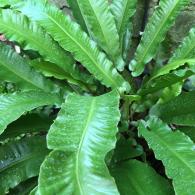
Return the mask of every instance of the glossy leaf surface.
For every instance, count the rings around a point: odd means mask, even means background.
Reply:
[[[46,147],[45,137],[35,136],[36,137],[27,138],[6,144],[6,145],[0,147],[0,194],[5,194],[9,188],[12,188],[16,186],[21,182],[38,175],[40,166],[45,157],[48,153],[49,152],[47,148]]]
[[[186,36],[180,45],[175,51],[173,55],[169,61],[171,62],[182,59],[194,57],[195,51],[195,28],[192,28],[189,33],[188,36]]]
[[[137,0],[113,0],[112,4],[111,5],[112,12],[115,17],[116,22],[118,31],[119,33],[120,40],[123,41],[124,34],[125,34],[127,30],[129,25],[130,25],[130,19],[134,14],[136,10],[136,8]]]
[[[57,90],[56,86],[50,81],[46,79],[39,73],[32,68],[30,66],[27,61],[23,58],[10,47],[0,43],[0,80],[3,81],[7,81],[15,83],[18,86],[23,89],[29,89],[27,90],[34,89],[40,89],[48,92]]]
[[[22,44],[22,47],[27,50],[31,49],[39,52],[42,57],[47,61],[51,62],[57,65],[58,69],[61,69],[61,73],[70,81],[74,79],[79,81],[80,80],[84,82],[84,79],[75,65],[75,63],[72,57],[69,53],[64,51],[45,31],[34,22],[30,21],[27,17],[21,14],[14,11],[5,9],[0,11],[0,28],[1,32],[5,34],[7,38],[12,41],[16,41]]]
[[[84,19],[89,31],[89,33],[102,49],[108,54],[110,58],[121,71],[124,67],[124,63],[122,59],[120,50],[119,37],[114,17],[111,12],[109,2],[104,0],[75,0],[77,1]]]
[[[174,193],[168,181],[156,173],[154,169],[146,164],[136,160],[131,160],[121,163],[117,164],[111,171],[111,172],[115,178],[117,185],[121,195],[149,195],[147,194],[156,195],[173,195]]]
[[[50,129],[49,128],[53,122],[53,119],[50,117],[39,116],[38,114],[29,114],[22,116],[17,120],[8,125],[8,126],[4,132],[0,135],[0,141],[2,141],[9,138],[13,138],[19,136],[23,134],[39,132],[46,132]]]
[[[195,91],[190,92],[185,93],[183,93],[177,97],[163,104],[156,105],[151,111],[150,114],[160,117],[162,120],[168,123],[173,123],[179,125],[195,125]]]
[[[107,59],[104,53],[100,52],[96,45],[79,26],[75,23],[67,16],[66,16],[59,10],[55,7],[48,4],[39,3],[32,0],[31,1],[27,1],[24,5],[17,9],[20,10],[29,17],[33,20],[37,21],[41,26],[45,28],[50,35],[66,50],[70,52],[74,55],[75,59],[82,63],[83,66],[88,69],[90,73],[91,73],[106,86],[113,89],[117,89],[121,92],[129,90],[129,85],[122,77],[113,66],[112,62]]]
[[[195,156],[195,144],[191,140],[191,139],[184,134],[178,131],[173,132],[168,125],[167,125],[160,120],[156,118],[152,118],[146,122],[142,121],[139,126],[139,132],[146,140],[149,146],[154,152],[157,159],[162,160],[163,164],[164,164],[167,176],[173,180],[174,189],[177,195],[187,195],[195,193],[195,160],[194,162]]]
[[[8,124],[16,120],[17,119],[26,112],[34,109],[41,106],[48,105],[60,104],[61,102],[60,98],[57,95],[53,94],[46,93],[38,91],[30,91],[26,92],[21,92],[10,94],[0,95],[0,134],[4,131]]]
[[[173,24],[177,16],[182,8],[187,5],[190,1],[191,0],[160,0],[159,5],[155,11],[153,15],[146,27],[140,43],[135,54],[135,57],[130,64],[129,67],[133,72],[133,76],[137,76],[141,74],[144,70],[144,66],[149,62],[150,62],[155,55],[157,51],[157,49],[160,43],[164,40],[166,33],[168,30]]]
[[[76,20],[77,23],[80,24],[80,25],[85,32],[88,32],[87,26],[86,25],[82,14],[77,0],[67,0],[68,4],[70,7],[73,15]]]
[[[110,175],[104,161],[106,154],[114,148],[116,142],[117,124],[119,121],[119,96],[115,91],[98,97],[85,97],[74,95],[68,96],[54,124],[52,125],[47,138],[48,142],[48,146],[50,149],[67,151],[65,152],[67,153],[53,152],[43,164],[41,170],[39,189],[42,194],[76,194],[80,195],[91,194],[119,194],[114,181],[114,180]]]

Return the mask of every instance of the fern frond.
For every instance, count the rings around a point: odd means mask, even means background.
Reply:
[[[0,3],[0,7],[4,7],[14,5],[12,4],[18,3],[21,1],[19,0],[1,0]]]
[[[90,195],[94,194],[111,195],[119,195],[116,185],[113,179],[110,175],[108,169],[105,164],[104,160],[107,153],[114,148],[116,141],[117,125],[120,119],[119,104],[119,97],[117,91],[112,91],[112,92],[96,97],[69,95],[66,100],[65,104],[62,105],[62,108],[57,118],[49,131],[47,138],[47,144],[49,149],[55,149],[44,162],[41,168],[39,180],[39,189],[42,194],[52,195],[55,194],[67,194]]]
[[[37,72],[31,67],[30,66],[27,61],[18,54],[11,49],[12,48],[1,43],[0,44],[0,80],[2,81],[6,81],[15,83],[19,88],[27,90],[32,89],[40,89],[44,91],[49,92],[58,90],[55,85],[51,81],[44,78],[41,74]]]
[[[195,102],[194,98],[195,94],[195,91],[191,91],[191,92],[182,93],[178,96],[162,104],[158,104],[153,107],[150,111],[150,114],[153,115],[157,116],[160,118],[164,121],[170,124],[171,123],[178,125],[182,125],[191,126],[195,125],[195,121],[194,117],[195,111]]]
[[[155,55],[157,51],[159,44],[164,40],[166,33],[168,30],[173,24],[175,20],[175,19],[183,7],[188,4],[191,0],[161,0],[159,4],[159,6],[155,11],[152,17],[147,25],[143,35],[140,43],[135,54],[135,58],[130,62],[129,68],[132,72],[133,77],[134,76],[138,76],[143,72],[145,64],[147,64]]]
[[[83,17],[81,11],[77,0],[67,0],[68,4],[70,7],[73,15],[77,23],[80,24],[80,25],[85,32],[88,33],[88,30]]]
[[[156,195],[173,195],[174,193],[168,181],[161,176],[157,174],[155,170],[147,164],[136,160],[132,160],[126,161],[128,160],[118,163],[112,170],[111,168],[111,173],[114,175],[116,182],[118,188],[121,195],[147,195],[151,194]]]
[[[113,0],[112,4],[111,5],[112,12],[115,17],[115,20],[116,22],[119,35],[121,41],[123,41],[124,34],[125,34],[130,22],[130,19],[134,14],[136,10],[136,8],[137,0]]]
[[[52,124],[54,118],[49,116],[42,116],[39,114],[31,113],[33,114],[29,114],[23,115],[18,119],[9,124],[6,129],[0,136],[0,142],[2,142],[7,139],[14,139],[14,138],[25,134],[34,133],[38,133],[47,132]],[[49,104],[52,105],[52,104],[53,103]]]
[[[195,28],[192,28],[190,31],[188,36],[183,39],[185,40],[183,40],[181,45],[176,49],[173,55],[169,61],[170,62],[187,58],[190,58],[195,56]]]
[[[87,80],[84,78],[82,78],[82,75],[76,67],[73,59],[68,52],[64,51],[44,30],[35,23],[30,21],[27,17],[21,14],[17,13],[12,10],[0,10],[0,31],[6,35],[9,40],[16,41],[22,44],[22,45],[26,50],[31,49],[37,51],[42,55],[45,60],[53,63],[57,65],[58,65],[61,70],[62,73],[65,72],[66,79],[70,81],[72,80],[76,80],[85,82]]]
[[[0,95],[0,134],[2,133],[7,126],[9,124],[17,119],[25,113],[25,112],[30,111],[38,107],[46,105],[51,105],[58,104],[58,106],[61,102],[61,99],[55,94],[47,93],[40,91],[29,91],[25,92],[19,92],[11,94]]]
[[[14,188],[15,187],[21,182],[33,177],[37,176],[39,173],[40,166],[49,151],[46,146],[46,142],[45,137],[41,136],[30,136],[32,137],[27,137],[23,139],[10,142],[0,147],[0,195],[7,194],[10,188]]]
[[[119,70],[123,70],[124,66],[124,62],[123,62],[121,54],[119,41],[119,37],[114,17],[111,12],[111,10],[108,1],[102,0],[77,0],[79,6],[84,19],[89,31],[89,33],[98,44],[108,55],[115,65]]]
[[[195,155],[195,145],[189,137],[179,131],[174,131],[167,125],[157,118],[150,118],[147,122],[142,121],[139,126],[139,132],[146,140],[150,148],[154,150],[155,155],[157,159],[162,160],[163,164],[164,164],[167,176],[173,180],[174,190],[177,195],[188,195],[195,194],[195,159],[194,161]]]
[[[70,52],[74,55],[75,59],[79,61],[99,80],[107,87],[112,87],[113,89],[117,89],[121,92],[129,90],[130,86],[117,71],[113,66],[112,62],[107,59],[104,53],[100,52],[97,46],[94,42],[90,40],[86,33],[83,32],[78,25],[71,20],[70,17],[66,16],[59,10],[54,6],[47,4],[40,3],[33,1],[28,1],[24,3],[24,6],[18,8],[22,12],[28,16],[32,19],[36,21],[49,32],[60,45],[66,50]]]

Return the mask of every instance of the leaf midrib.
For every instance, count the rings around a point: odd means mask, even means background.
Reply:
[[[195,48],[195,41],[194,44],[190,44],[190,48],[189,46],[187,50],[185,50],[186,52],[182,55],[178,57],[179,56],[173,56],[170,60],[169,62],[173,62],[173,61],[182,59],[188,57],[188,53],[189,55]],[[181,51],[182,47],[179,52],[180,52],[181,55],[182,51],[182,49]],[[187,40],[190,41],[192,40]]]
[[[85,195],[83,189],[82,190],[82,186],[81,182],[82,178],[80,179],[79,170],[80,159],[79,161],[81,150],[82,150],[82,146],[85,138],[85,136],[87,133],[88,128],[91,120],[93,116],[93,114],[95,107],[96,100],[97,99],[93,98],[90,105],[90,109],[88,113],[88,116],[86,118],[86,123],[84,127],[82,135],[80,141],[77,152],[76,153],[76,162],[75,169],[76,179],[78,184],[79,190],[81,193],[81,195]]]
[[[17,72],[17,70],[15,73],[13,69],[8,66],[10,65],[6,66],[2,63],[2,60],[0,64],[0,65],[4,67],[6,69],[8,69],[8,71],[12,72],[12,73],[20,78],[28,83],[29,83],[37,88],[42,89],[40,90],[44,90],[42,87],[38,86],[33,82],[30,81],[32,80],[30,80]],[[5,64],[7,64],[6,62]],[[18,80],[17,82],[19,82]]]
[[[107,48],[105,48],[106,52],[110,53],[109,50],[112,50],[109,45],[109,41],[107,39],[104,31],[100,21],[97,15],[96,14],[96,13],[92,5],[91,6],[91,2],[87,0],[89,5],[90,6],[92,11],[93,11],[95,17],[98,22],[97,23],[101,30],[100,31],[104,38],[105,42],[107,46]],[[94,34],[93,31],[92,33]]]
[[[43,48],[42,51],[44,50],[44,51],[46,50],[45,47],[42,47],[43,44],[39,44],[42,42],[35,41],[39,39],[32,39],[31,36],[25,36],[30,34],[25,33],[27,34],[26,35],[22,33],[22,31],[19,31],[15,28],[13,28],[9,25],[4,24],[1,20],[1,22],[0,26],[4,26],[4,28],[12,30],[14,32],[15,32],[23,37],[25,37],[25,39],[29,41],[28,45],[31,41],[32,42],[40,48]],[[50,51],[52,50],[50,49],[46,51],[49,53],[51,53]],[[32,32],[30,31],[27,32],[30,33],[32,36]],[[38,51],[39,51],[39,49],[35,49]],[[25,28],[24,30],[26,30]]]
[[[28,30],[28,33],[25,34],[21,33],[23,31],[19,31],[15,28],[13,28],[9,25],[3,24],[4,20],[0,25],[4,26],[5,29],[9,29],[25,38],[25,39],[29,41],[28,45],[30,42],[36,45],[35,47],[33,46],[32,46],[36,51],[40,52],[43,56],[44,57],[48,59],[52,62],[57,64],[57,67],[59,67],[65,72],[67,79],[71,81],[73,79],[74,82],[75,80],[67,71],[66,66],[64,66],[64,64],[62,60],[58,60],[58,57],[52,57],[52,60],[49,56],[48,58],[48,53],[49,55],[50,56],[54,56],[50,54],[53,54],[52,49],[51,51],[50,47],[41,47],[44,45],[39,43],[42,43],[36,40],[39,40],[35,38],[31,38],[32,35],[33,37],[33,32],[32,32]],[[42,37],[40,33],[42,33],[40,29],[38,28],[37,27],[38,31],[40,30],[39,36],[40,35],[42,39],[43,41],[45,38],[46,37]],[[67,67],[71,69],[73,68],[70,66]],[[30,32],[31,36],[27,36]],[[37,48],[42,48],[41,51]],[[60,56],[61,59],[64,59],[62,58],[64,57]],[[66,63],[66,65],[70,65],[68,64],[70,63]],[[14,25],[16,24],[14,23],[13,23]],[[25,28],[24,30],[26,30]],[[16,26],[17,28],[17,25]]]
[[[3,23],[1,23],[0,26],[4,26],[5,29],[9,29],[25,38],[25,39],[29,41],[28,45],[29,43],[30,45],[30,42],[35,44],[37,48],[36,48],[33,46],[32,47],[36,50],[44,55],[45,55],[46,58],[51,59],[50,57],[48,57],[48,54],[53,54],[52,50],[50,49],[46,49],[51,47],[42,47],[43,44],[39,44],[42,43],[35,40],[39,40],[35,38],[33,39],[32,40],[31,36],[25,36],[30,34],[25,33],[27,34],[25,35],[26,34],[20,33],[23,31],[19,31],[15,28],[13,28],[9,25],[7,25]],[[66,69],[66,66],[62,66],[62,61],[60,60],[56,60],[59,59],[55,57],[53,58],[52,59],[53,60],[49,60],[52,62],[58,64],[56,65],[60,64],[61,65],[56,67],[59,67],[65,72],[67,79],[72,80],[72,79],[74,80],[70,74],[64,71],[68,71],[64,69]],[[32,35],[33,33],[31,31],[27,31]],[[44,41],[44,39],[46,37],[42,37]],[[42,52],[38,48],[41,48]],[[40,33],[39,34],[40,36]],[[66,64],[67,66],[67,63]]]
[[[9,164],[9,165],[4,167],[0,169],[0,173],[1,173],[7,170],[8,169],[13,167],[21,163],[32,159],[36,157],[41,157],[43,153],[40,154],[40,152],[35,152],[35,153],[31,155],[27,155],[24,157],[15,161],[14,162]]]
[[[104,70],[100,67],[102,66],[99,66],[90,54],[86,51],[84,47],[81,47],[83,46],[79,44],[73,37],[69,35],[70,34],[66,32],[62,26],[61,28],[61,26],[58,22],[54,21],[56,20],[54,19],[47,14],[45,13],[46,16],[60,28],[73,42],[77,44],[75,45],[78,45],[81,49],[82,50],[83,50],[85,54],[86,52],[86,54],[93,63],[94,65],[95,63],[97,70],[98,68],[100,72],[106,77],[107,77],[110,82],[111,83],[116,87],[114,88],[118,88],[118,87],[114,79],[109,76],[110,75],[105,74]]]
[[[169,13],[164,19],[162,23],[161,21],[160,28],[159,26],[158,30],[156,30],[154,35],[152,39],[146,48],[144,53],[141,58],[138,62],[139,63],[143,62],[143,61],[147,54],[153,44],[154,41],[159,33],[166,22],[167,20],[173,12],[175,9],[179,1],[177,1],[173,7],[172,10],[171,9]]]
[[[122,15],[121,21],[119,23],[119,28],[118,26],[119,31],[118,29],[120,35],[122,36],[123,35],[122,32],[122,28],[124,24],[125,19],[124,15],[125,17],[127,12],[128,13],[129,10],[128,9],[127,10],[128,6],[127,7],[128,3],[132,3],[131,0],[130,1],[126,0],[125,3],[125,4]],[[122,37],[121,38],[122,40]]]
[[[185,160],[186,159],[182,159],[171,147],[172,146],[168,146],[170,145],[164,141],[160,136],[161,135],[157,135],[159,134],[154,132],[156,131],[150,131],[150,133],[152,133],[156,138],[157,136],[157,138],[162,144],[163,145],[167,148],[170,152],[171,153],[179,159],[179,162],[180,160],[183,164],[187,165],[186,166],[190,171],[191,172],[195,175],[195,169],[194,169],[189,165],[188,164]]]

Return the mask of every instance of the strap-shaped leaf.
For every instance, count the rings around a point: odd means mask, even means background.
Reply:
[[[141,95],[145,95],[149,93],[153,93],[157,91],[166,87],[170,87],[172,85],[183,81],[194,74],[194,71],[195,59],[180,59],[182,60],[173,61],[154,72],[150,79],[143,85],[139,92]],[[184,67],[184,69],[175,70],[182,67]],[[182,83],[180,86],[182,87]]]
[[[172,195],[174,194],[173,190],[168,182],[162,177],[156,173],[154,169],[146,164],[136,160],[132,160],[130,161],[129,161],[117,164],[111,171],[112,175],[115,177],[116,183],[120,192],[121,195],[150,195],[148,194],[157,195]]]
[[[4,131],[8,124],[16,120],[17,119],[26,112],[34,109],[41,106],[47,105],[60,104],[61,102],[60,98],[57,95],[53,94],[46,93],[39,91],[29,91],[27,92],[20,92],[12,94],[10,94],[0,95],[0,134]]]
[[[195,91],[190,92],[184,93],[183,93],[177,97],[163,104],[156,105],[150,112],[153,115],[160,117],[163,121],[180,125],[195,125]]]
[[[150,79],[150,81],[160,76],[167,74],[172,71],[175,70],[184,65],[186,64],[190,65],[188,66],[193,68],[195,64],[195,58],[191,59],[183,59],[177,60],[164,66],[156,71],[152,76]]]
[[[188,36],[184,38],[184,39],[180,45],[175,51],[173,55],[169,61],[169,63],[171,63],[180,60],[188,58],[193,58],[195,53],[195,28],[192,28],[190,31]],[[176,87],[181,89],[183,85],[183,82],[181,82],[176,85],[179,87]],[[167,88],[167,91],[172,91],[172,87],[173,88],[175,87],[173,86]],[[166,97],[171,98],[171,96],[167,94],[168,96]],[[164,92],[164,95],[166,95],[166,92]],[[179,96],[179,93],[178,94]]]
[[[37,71],[41,72],[44,76],[49,77],[54,77],[60,80],[68,79],[68,82],[69,80],[72,84],[74,82],[70,77],[70,75],[65,72],[65,71],[55,64],[47,61],[45,61],[41,59],[33,59],[35,60],[30,60],[29,62],[31,66],[35,68]]]
[[[184,82],[182,81],[180,82],[179,82],[168,87],[163,90],[160,96],[160,100],[159,98],[158,103],[163,103],[167,102],[181,94],[182,90],[182,87]]]
[[[150,94],[148,93],[153,93],[170,86],[179,82],[181,82],[185,80],[191,76],[194,75],[194,69],[192,68],[188,68],[187,66],[187,68],[163,75],[149,81],[143,85],[139,92],[139,94],[144,96],[145,95]]]
[[[0,43],[0,80],[5,81],[9,81],[15,83],[20,87],[23,89],[40,89],[48,92],[57,90],[56,86],[50,81],[45,79],[43,76],[30,67],[30,66],[27,61],[18,54],[11,49],[10,47]]]
[[[78,25],[71,20],[70,17],[66,16],[59,10],[55,7],[48,4],[45,4],[31,0],[32,1],[27,1],[24,5],[19,8],[21,11],[32,19],[36,21],[48,31],[54,38],[65,50],[69,51],[74,54],[75,59],[79,61],[99,80],[108,87],[112,87],[113,89],[117,89],[121,92],[129,89],[129,86],[122,77],[113,66],[112,62],[107,59],[104,53],[101,53],[94,42],[90,40],[86,33],[83,32]]]
[[[137,76],[141,74],[143,72],[145,64],[149,62],[155,55],[157,51],[159,44],[164,40],[166,33],[170,27],[171,27],[174,22],[175,19],[179,13],[182,8],[189,3],[190,0],[161,0],[159,4],[152,17],[147,25],[140,43],[135,54],[135,57],[130,64],[129,67],[133,72],[132,71],[133,76]]]
[[[82,77],[78,69],[76,68],[74,60],[72,58],[69,53],[64,51],[46,32],[40,27],[35,23],[30,21],[27,17],[21,14],[17,13],[12,10],[1,10],[0,13],[0,31],[6,35],[9,40],[16,41],[20,43],[24,46],[24,49],[32,49],[39,52],[43,57],[46,61],[49,61],[57,65],[60,70],[61,70],[61,74],[65,75],[67,79],[71,81],[73,79],[85,81]]]
[[[104,0],[75,0],[77,1],[80,8],[86,24],[88,28],[90,34],[93,38],[99,45],[109,56],[111,60],[115,63],[119,70],[123,70],[124,66],[124,63],[121,56],[120,46],[119,41],[119,37],[115,21],[110,9],[109,2]]]
[[[195,28],[192,28],[190,31],[188,36],[183,39],[185,40],[183,40],[181,45],[177,48],[172,57],[170,60],[170,62],[171,62],[182,59],[191,58],[195,56]]]
[[[66,100],[65,104],[63,104],[59,115],[49,131],[47,139],[49,149],[62,150],[66,151],[66,154],[72,152],[69,156],[62,154],[59,152],[55,152],[50,155],[41,168],[40,182],[39,189],[42,194],[87,194],[118,194],[118,192],[113,179],[109,174],[109,172],[105,164],[104,160],[107,153],[114,148],[116,141],[117,125],[120,116],[119,111],[119,96],[115,91],[98,97],[93,97],[73,95],[69,95]]]
[[[49,77],[54,77],[61,80],[67,79],[69,83],[77,85],[83,89],[85,90],[89,90],[89,86],[90,84],[94,84],[94,80],[92,76],[87,73],[86,73],[83,71],[78,73],[82,76],[80,76],[80,80],[85,80],[85,82],[80,81],[76,80],[71,77],[70,78],[70,74],[66,74],[68,73],[55,64],[51,63],[52,62],[45,61],[41,59],[34,59],[36,60],[31,60],[29,61],[30,65],[34,67],[37,71],[42,73],[44,76]],[[67,85],[62,87],[65,88],[66,86],[67,91],[70,91],[69,87]],[[88,86],[85,84],[89,84]]]
[[[139,132],[146,140],[150,148],[153,148],[156,158],[162,161],[165,167],[167,176],[173,180],[174,189],[177,195],[184,195],[195,194],[195,160],[194,162],[195,156],[195,144],[184,134],[178,131],[173,132],[169,127],[157,118],[152,118],[146,122],[142,121],[139,126]]]
[[[115,17],[116,22],[118,31],[119,33],[120,40],[123,41],[123,38],[125,34],[130,23],[130,19],[134,14],[136,10],[136,8],[137,0],[113,0],[112,4],[111,5],[112,12]]]
[[[13,138],[21,135],[24,134],[35,132],[47,132],[53,122],[53,118],[44,116],[41,116],[37,114],[29,114],[25,115],[20,117],[20,118],[9,125],[8,126],[4,132],[0,135],[0,141],[4,140],[8,138]]]
[[[88,30],[86,25],[82,14],[77,0],[71,1],[73,0],[67,0],[69,6],[70,6],[72,13],[78,24],[80,24],[80,25],[85,32],[86,32],[87,34]]]
[[[0,194],[5,194],[9,188],[12,188],[16,186],[21,182],[38,175],[40,166],[45,157],[48,153],[49,152],[47,148],[46,149],[46,144],[45,137],[36,136],[34,137],[26,138],[16,141],[12,142],[0,147]]]

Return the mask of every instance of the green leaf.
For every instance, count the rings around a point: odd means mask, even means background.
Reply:
[[[60,98],[55,94],[43,93],[45,92],[37,91],[29,91],[27,92],[20,92],[12,94],[10,94],[0,95],[0,134],[4,131],[8,124],[16,120],[17,119],[26,112],[34,109],[41,106],[47,105],[60,104],[61,102]]]
[[[174,84],[169,87],[168,87],[163,90],[159,100],[158,103],[164,103],[171,100],[172,99],[176,97],[181,94],[182,90],[183,82],[179,82],[175,84]]]
[[[195,194],[195,165],[194,161],[195,155],[195,144],[184,134],[178,131],[173,132],[169,127],[169,126],[164,123],[156,118],[152,118],[146,122],[142,121],[139,126],[139,132],[146,140],[150,148],[152,148],[155,154],[156,158],[162,161],[165,167],[167,176],[173,180],[173,184],[176,195],[188,195]]]
[[[80,9],[79,5],[77,0],[67,0],[68,4],[70,7],[73,15],[76,20],[77,23],[80,24],[80,25],[82,28],[86,33],[88,32],[87,27],[86,25]]]
[[[150,112],[150,114],[160,117],[162,120],[168,123],[173,123],[179,125],[195,125],[195,116],[194,118],[195,112],[195,91],[191,91],[193,92],[186,92],[188,93],[183,92],[182,94],[175,98],[163,104],[159,104],[152,108]]]
[[[27,138],[12,142],[0,147],[0,194],[5,194],[6,190],[7,192],[9,188],[12,188],[16,186],[21,182],[38,175],[40,166],[45,157],[48,153],[48,149],[46,147],[45,137],[36,136],[34,137]]]
[[[0,43],[0,80],[3,81],[9,81],[15,83],[20,87],[23,89],[39,89],[43,90],[47,92],[54,91],[58,90],[58,89],[50,80],[46,80],[43,76],[30,67],[30,66],[27,61],[18,54],[8,46],[4,45],[5,44]]]
[[[143,96],[144,96],[148,94],[153,93],[170,86],[179,82],[181,82],[193,75],[194,75],[194,68],[191,68],[187,67],[187,68],[175,71],[171,73],[166,74],[158,77],[147,82],[142,86],[138,93]]]
[[[38,186],[36,186],[30,193],[29,195],[40,195],[40,192],[38,190]]]
[[[188,36],[184,38],[184,39],[179,47],[177,48],[172,57],[169,61],[170,62],[187,58],[193,58],[195,53],[195,28],[192,28],[190,31]]]
[[[180,12],[182,8],[188,4],[190,0],[161,0],[159,4],[152,17],[147,25],[143,35],[140,43],[135,54],[135,58],[132,61],[129,66],[130,70],[133,71],[132,74],[133,76],[137,76],[141,74],[143,72],[145,64],[152,60],[152,59],[155,55],[157,51],[159,44],[163,41],[168,30],[173,24],[175,20],[175,19]]]
[[[130,158],[134,158],[142,155],[143,153],[143,149],[141,145],[137,144],[135,140],[131,139],[126,139],[123,137],[122,137],[117,141],[116,146],[113,152],[112,161],[114,163],[130,159]]]
[[[64,51],[46,32],[34,22],[32,22],[25,16],[12,10],[0,10],[0,28],[1,32],[5,34],[7,38],[12,41],[16,41],[22,44],[22,47],[27,50],[31,49],[37,51],[42,55],[45,60],[53,63],[57,65],[59,70],[61,70],[61,74],[63,74],[69,80],[80,80],[84,82],[85,80],[81,75],[75,64],[74,60],[72,58],[69,53]],[[55,67],[51,67],[51,69],[53,68]]]
[[[192,58],[194,56],[195,52],[195,30],[193,27],[190,31],[188,36],[184,38],[184,39],[180,45],[176,50],[171,58],[170,57],[169,64],[176,62],[176,65],[178,61],[182,61],[184,59],[188,58]],[[171,87],[169,87],[167,88],[167,92],[172,90],[177,85],[177,87],[175,88],[181,89],[183,84],[183,82],[181,82],[177,84]],[[167,69],[165,68],[167,67],[168,69],[168,65],[163,68]],[[169,98],[171,97],[167,94],[168,95],[167,98]],[[159,70],[159,74],[160,72],[162,70]],[[179,95],[181,93],[176,93]],[[193,61],[192,63],[194,63]],[[176,66],[175,68],[177,68]],[[178,90],[176,91],[178,92]]]
[[[55,7],[50,5],[37,2],[30,0],[32,1],[27,1],[24,5],[19,8],[22,12],[32,19],[36,21],[47,30],[62,47],[73,54],[76,60],[80,61],[89,71],[91,73],[106,86],[114,89],[118,89],[121,92],[129,90],[129,85],[122,77],[113,66],[112,62],[107,59],[104,53],[100,52],[97,47],[95,43],[91,40],[89,38],[86,33],[83,32],[77,24],[72,21],[69,17],[64,15],[62,11],[59,10]]]
[[[124,68],[124,62],[121,55],[119,40],[119,37],[115,21],[110,9],[109,4],[109,2],[104,0],[77,0],[79,6],[84,19],[89,31],[89,33],[102,49],[107,53],[110,58],[115,64],[115,65],[119,70],[123,70]]]
[[[82,96],[74,95],[69,95],[66,100],[65,104],[62,105],[62,108],[56,120],[49,131],[47,139],[49,148],[51,149],[67,151],[65,153],[55,152],[51,154],[41,167],[39,189],[42,194],[106,194],[118,194],[118,192],[113,179],[110,175],[104,161],[106,154],[115,147],[116,140],[117,126],[120,117],[119,108],[119,96],[114,90],[113,92],[97,97]]]
[[[174,61],[166,65],[161,68],[156,70],[151,77],[142,87],[139,93],[143,95],[150,93],[153,93],[161,89],[165,88],[164,91],[164,97],[166,96],[167,92],[172,91],[172,95],[177,94],[179,95],[181,93],[178,93],[182,87],[183,83],[184,80],[188,78],[194,74],[194,71],[195,59],[181,59],[183,60]],[[171,94],[170,96],[168,95],[166,99],[167,99],[171,98]],[[177,90],[175,94],[173,91],[173,89]]]
[[[133,36],[132,32],[133,24],[132,27],[130,23],[129,26],[129,27],[124,35],[123,42],[120,44],[122,44],[122,48],[121,46],[123,53],[123,58],[124,58],[126,63],[129,63],[129,57],[131,50],[132,52],[131,48],[132,44],[131,46],[132,42],[132,34]]]
[[[8,138],[13,138],[19,136],[23,134],[29,133],[40,132],[46,132],[50,129],[49,128],[53,122],[52,118],[46,117],[41,116],[37,114],[28,114],[26,115],[20,117],[20,118],[9,125],[8,126],[4,132],[0,135],[0,141],[4,140]]]
[[[181,126],[179,127],[178,127],[180,131],[186,134],[186,135],[190,137],[190,139],[192,139],[195,144],[195,126],[190,126],[192,127],[186,126]]]
[[[79,73],[83,79],[84,77],[85,79],[85,83],[82,82],[77,80],[72,79],[66,72],[57,66],[57,65],[47,61],[43,61],[42,59],[34,59],[36,60],[31,60],[29,61],[30,65],[34,67],[37,71],[41,72],[44,76],[49,77],[54,77],[60,80],[62,80],[67,79],[69,83],[77,85],[79,85],[79,87],[87,91],[89,90],[89,86],[85,85],[88,84],[94,84],[93,81],[94,81],[92,77],[92,76],[87,74],[83,71]],[[67,91],[71,90],[70,89],[69,90],[66,85],[65,87],[63,83],[63,88],[67,88]]]
[[[120,40],[123,42],[123,39],[128,27],[129,27],[130,21],[130,19],[134,14],[136,10],[137,0],[113,0],[113,1],[111,5],[112,12],[115,17],[116,22],[118,31],[119,33]]]
[[[146,164],[136,160],[133,160],[129,161],[117,164],[111,171],[112,175],[115,177],[116,183],[120,192],[121,195],[150,195],[148,194],[155,195],[173,195],[174,193],[169,183],[162,177],[156,173],[154,169]]]
[[[32,177],[34,178],[31,178],[21,183],[13,189],[10,190],[8,195],[29,195],[29,194],[37,184],[37,177]]]
[[[170,73],[172,71],[177,69],[182,66],[186,64],[193,68],[195,64],[195,58],[193,59],[184,59],[178,60],[163,66],[163,67],[159,69],[154,73],[150,79],[150,81],[160,76]]]

